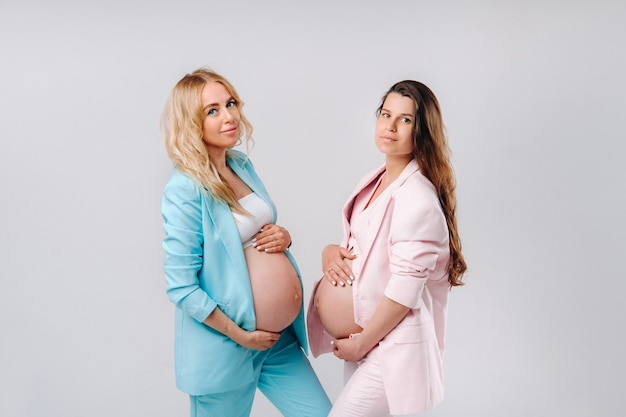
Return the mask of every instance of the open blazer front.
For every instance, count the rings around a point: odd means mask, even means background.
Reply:
[[[162,212],[166,236],[162,244],[166,253],[164,266],[168,297],[176,305],[175,336],[175,363],[177,387],[190,395],[202,395],[226,391],[253,381],[251,351],[202,323],[217,306],[239,326],[248,331],[256,330],[253,299],[247,266],[240,236],[229,206],[224,202],[217,200],[199,186],[197,182],[175,169],[165,187],[162,202]],[[270,205],[273,224],[276,219],[276,208],[248,158],[241,152],[231,150],[227,155],[227,163],[242,180],[261,198]],[[306,353],[307,349],[303,307],[292,325],[299,342]],[[285,252],[300,277],[300,272],[289,250]]]
[[[446,317],[449,289],[447,270],[449,259],[449,241],[447,224],[433,185],[420,171],[416,161],[412,160],[385,192],[391,192],[384,208],[370,220],[365,241],[358,244],[360,251],[352,264],[354,277],[353,298],[356,323],[363,327],[367,326],[383,296],[387,297],[410,308],[406,316],[378,345],[382,378],[391,414],[409,414],[428,410],[443,400],[443,358]],[[314,356],[331,351],[331,336],[324,331],[314,305],[316,285],[311,296],[307,318],[311,350]],[[385,168],[381,167],[361,180],[343,208],[343,222],[344,236],[342,244],[346,248],[350,235],[350,220],[356,196],[368,185],[377,179]]]

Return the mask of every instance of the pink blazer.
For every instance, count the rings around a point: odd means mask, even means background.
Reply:
[[[449,259],[449,242],[447,225],[432,183],[422,175],[414,159],[390,186],[390,197],[385,208],[371,221],[365,244],[360,245],[361,252],[353,262],[353,295],[356,323],[365,328],[384,295],[412,309],[398,325],[378,343],[381,371],[391,414],[407,414],[427,411],[443,400],[443,367],[444,341],[449,288],[446,271]],[[307,321],[311,352],[315,357],[331,351],[331,336],[322,328],[314,303],[317,281],[310,299]],[[346,246],[350,235],[349,220],[356,195],[383,171],[383,166],[361,180],[343,208],[343,220],[344,236],[342,245]]]

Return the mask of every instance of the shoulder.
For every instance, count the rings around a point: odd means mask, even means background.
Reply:
[[[167,199],[174,200],[191,200],[200,198],[201,190],[200,185],[192,178],[176,169],[174,169],[171,174],[164,188],[163,196]]]
[[[408,176],[398,188],[394,191],[393,196],[396,208],[417,214],[435,216],[442,216],[443,214],[437,193],[435,188],[431,181],[422,174],[420,170],[417,170]]]
[[[392,221],[392,232],[398,240],[415,240],[417,236],[421,240],[445,243],[448,236],[447,223],[436,192],[432,183],[418,171],[409,176],[394,192],[392,196],[393,204]]]
[[[437,196],[437,192],[432,182],[423,174],[421,170],[418,170],[410,176],[407,180],[417,189],[426,194],[430,194],[436,198]]]

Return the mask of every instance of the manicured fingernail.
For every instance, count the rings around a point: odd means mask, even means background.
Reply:
[[[345,285],[346,284],[342,281],[341,283],[340,281],[340,286],[344,287]]]

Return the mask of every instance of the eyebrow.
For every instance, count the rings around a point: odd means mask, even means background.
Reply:
[[[203,110],[206,110],[207,108],[214,107],[219,105],[219,103],[212,103],[205,105],[203,108]],[[234,97],[232,96],[231,96],[226,100],[226,104],[227,103],[231,101],[236,101]]]
[[[404,113],[399,114],[402,116],[405,116],[414,117],[414,114]],[[393,113],[389,110],[384,108],[381,108],[381,112],[384,112],[382,111],[389,113]]]

